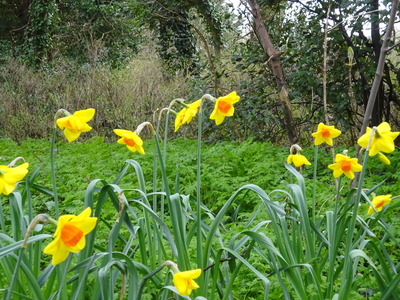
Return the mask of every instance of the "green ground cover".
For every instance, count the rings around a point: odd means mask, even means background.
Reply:
[[[245,143],[227,142],[209,145],[202,144],[202,173],[201,180],[202,202],[216,215],[235,191],[247,184],[256,184],[268,193],[278,189],[287,190],[287,185],[296,180],[284,165],[290,149],[266,143],[254,142],[248,139]],[[92,180],[102,179],[111,184],[124,167],[124,162],[129,159],[137,160],[143,169],[147,190],[152,190],[153,160],[155,153],[155,144],[153,140],[145,140],[145,155],[128,152],[125,146],[114,143],[106,143],[100,136],[83,142],[66,143],[60,136],[56,142],[55,158],[57,185],[61,214],[70,213],[79,214],[84,206],[85,192]],[[196,194],[196,159],[197,141],[182,138],[168,141],[166,168],[171,191],[190,196],[189,201],[194,206]],[[43,139],[28,139],[19,144],[9,139],[0,139],[0,164],[7,164],[17,156],[23,157],[30,165],[30,174],[39,169],[38,175],[35,180],[36,185],[51,190],[51,182],[49,157],[50,141]],[[364,186],[371,188],[385,180],[375,193],[397,196],[400,192],[399,175],[396,171],[400,163],[398,150],[389,156],[392,162],[390,166],[384,165],[375,158],[370,158]],[[333,162],[330,148],[320,146],[317,170],[318,176],[316,187],[316,215],[323,217],[327,211],[333,209],[336,189],[332,173],[326,166]],[[260,204],[260,199],[255,195],[246,193],[239,196],[226,213],[221,224],[225,230],[221,231],[224,239],[229,240],[238,233],[247,230],[247,223]],[[241,272],[237,275],[236,282],[243,282],[232,287],[233,297],[245,299],[263,299],[263,286],[261,281],[246,280],[254,275],[252,270],[242,268]],[[108,230],[101,230],[109,225],[110,229],[117,216],[117,210],[113,209],[111,204],[105,204],[111,209],[103,209],[101,213],[102,222],[99,227],[96,237],[96,246],[98,251],[106,251],[108,240]],[[34,213],[54,214],[54,208],[51,197],[32,189]],[[366,290],[365,295],[355,294],[355,299],[364,299],[369,296],[367,286],[376,287],[376,282],[370,278],[369,268],[360,266],[355,289]],[[399,236],[400,226],[397,209],[389,210],[384,217],[392,236]],[[302,172],[306,185],[306,193],[310,202],[312,192],[313,166],[306,166]],[[271,276],[270,299],[282,299],[284,295],[276,276]],[[257,256],[247,258],[252,265],[263,273],[273,275],[274,271]],[[122,188],[139,188],[139,184],[136,176],[126,175],[118,185]],[[386,246],[391,257],[395,258],[399,253],[397,245],[390,240]],[[126,243],[122,238],[130,236],[126,228],[122,228],[116,248],[123,248]],[[275,242],[280,238],[270,226],[262,230]],[[341,192],[343,196],[349,193],[350,181],[346,178],[341,180],[343,188]],[[313,147],[303,147],[303,153],[312,163]],[[367,217],[368,203],[362,202],[359,213],[363,218]],[[266,213],[258,213],[257,222],[270,219]],[[283,201],[282,196],[278,197],[274,194],[270,194],[271,200]],[[7,212],[8,200],[4,196],[1,203]],[[386,233],[377,227],[375,233],[380,237]],[[315,296],[311,285],[307,287],[311,298]],[[134,225],[143,218],[139,211],[138,220],[131,220]],[[194,246],[189,250],[191,258],[195,256]],[[143,259],[143,253],[137,253],[135,259]],[[285,281],[290,293],[294,293],[289,283]],[[337,147],[336,152],[344,151],[343,147]],[[52,228],[43,231],[52,235]],[[349,153],[352,157],[355,149],[349,149]],[[379,294],[371,298],[379,300]],[[397,205],[396,199],[391,205]],[[49,265],[47,259],[44,264]]]
[[[209,145],[203,145],[202,152],[202,199],[209,208],[216,211],[221,207],[234,191],[246,184],[252,183],[258,185],[268,192],[278,188],[284,189],[289,179],[284,163],[289,153],[289,148],[275,146],[269,143],[253,142],[249,140],[240,144],[236,142],[225,142]],[[123,167],[124,163],[127,159],[133,159],[138,161],[142,167],[148,187],[152,185],[153,160],[155,153],[153,140],[145,141],[145,155],[128,152],[124,146],[113,143],[106,143],[101,137],[96,137],[84,142],[67,143],[63,141],[59,141],[56,146],[56,169],[59,195],[62,207],[64,213],[75,213],[80,210],[82,201],[86,187],[93,179],[103,179],[109,182],[114,180]],[[179,193],[195,196],[196,190],[196,140],[176,139],[168,142],[167,151],[167,172],[171,188],[175,188],[176,176],[179,175]],[[0,139],[0,164],[7,164],[17,156],[22,156],[30,165],[30,172],[40,168],[35,184],[51,189],[49,156],[50,142],[44,139],[29,139],[18,144],[9,139]],[[391,166],[384,165],[375,158],[371,158],[366,179],[366,185],[372,187],[385,179],[385,183],[380,187],[379,194],[390,193],[394,195],[400,194],[400,175],[397,171],[400,166],[400,157],[397,151],[390,155]],[[331,171],[326,166],[332,163],[332,156],[329,148],[321,148],[319,156],[317,190],[319,195],[317,202],[321,204],[335,193],[335,183]],[[302,172],[303,176],[311,183],[312,178],[312,166],[306,166]],[[303,147],[303,153],[312,163],[313,147]],[[48,201],[42,194],[38,195],[36,206],[41,207]],[[253,208],[253,203],[243,200],[242,209]],[[339,153],[345,149],[339,146],[335,151]],[[354,149],[349,149],[349,153],[354,153]],[[329,200],[325,205],[330,206]]]

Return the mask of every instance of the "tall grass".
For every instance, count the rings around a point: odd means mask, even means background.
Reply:
[[[51,134],[52,114],[60,108],[64,108],[71,111],[77,110],[83,107],[94,107],[99,113],[92,124],[94,130],[87,137],[98,135],[106,137],[111,136],[112,128],[127,127],[131,124],[137,124],[146,120],[151,120],[154,111],[166,105],[168,101],[174,97],[177,91],[186,97],[190,96],[191,90],[186,77],[179,74],[170,75],[165,72],[161,62],[154,52],[149,50],[141,53],[124,68],[119,70],[100,65],[89,65],[77,66],[67,61],[61,61],[51,69],[33,70],[21,63],[12,60],[0,65],[0,93],[2,97],[0,104],[0,114],[7,117],[0,118],[0,137],[10,137],[19,141],[29,138],[48,138]]]

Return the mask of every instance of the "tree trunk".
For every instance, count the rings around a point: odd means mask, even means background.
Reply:
[[[381,48],[380,33],[379,24],[380,26],[379,15],[379,0],[373,0],[371,3],[372,8],[371,19],[371,38],[374,52],[375,56],[375,64],[378,65]],[[375,126],[379,125],[382,121],[383,113],[384,95],[383,82],[380,82],[379,89],[376,98],[371,117],[371,126]]]
[[[247,0],[248,4],[250,5],[255,25],[255,32],[259,38],[262,46],[266,55],[268,59],[268,65],[274,75],[279,93],[279,98],[281,102],[283,108],[284,116],[284,121],[287,131],[289,143],[293,144],[297,142],[298,140],[297,134],[295,130],[294,121],[290,102],[289,97],[284,78],[284,75],[280,60],[281,52],[277,51],[274,46],[272,42],[268,32],[264,24],[261,14],[260,8],[256,0]]]

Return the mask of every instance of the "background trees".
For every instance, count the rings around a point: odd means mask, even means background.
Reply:
[[[242,98],[234,119],[226,123],[226,131],[215,133],[205,125],[206,135],[210,141],[225,139],[243,139],[250,137],[261,140],[283,141],[288,133],[291,141],[306,138],[301,133],[325,119],[323,107],[323,49],[325,24],[328,23],[327,42],[327,90],[328,116],[331,121],[349,133],[349,137],[356,138],[368,99],[391,3],[390,1],[366,0],[349,1],[301,0],[274,0],[242,1],[237,11],[231,4],[215,0],[198,1],[188,0],[131,1],[73,0],[58,1],[30,0],[12,0],[1,3],[0,18],[0,47],[2,51],[1,68],[8,71],[13,59],[40,72],[61,72],[67,63],[70,74],[80,74],[71,70],[85,68],[107,68],[118,72],[126,68],[132,60],[144,53],[153,53],[149,63],[154,63],[155,52],[163,65],[162,77],[166,86],[175,75],[183,76],[187,94],[175,96],[196,97],[208,92],[218,96],[235,89]],[[385,119],[398,127],[399,100],[398,96],[400,76],[396,34],[390,43],[393,48],[385,65],[383,81],[380,87],[371,123],[376,125]],[[293,122],[288,126],[287,113],[279,96],[280,87],[276,85],[276,77],[270,68],[271,56],[263,50],[260,35],[255,34],[254,21],[251,12],[251,3],[259,5],[261,19],[279,56],[284,76],[281,82],[287,88]],[[7,92],[14,89],[20,97],[33,99],[35,95],[21,93],[21,86],[13,85],[8,73],[0,76],[2,83],[7,82]],[[144,99],[131,95],[136,107],[140,106]],[[99,99],[105,106],[109,102],[118,102],[112,96],[108,99]],[[353,56],[349,62],[348,52]],[[34,99],[36,104],[43,99]],[[16,82],[21,82],[20,78],[14,78]],[[58,91],[61,96],[66,91]],[[3,94],[6,85],[1,87]]]

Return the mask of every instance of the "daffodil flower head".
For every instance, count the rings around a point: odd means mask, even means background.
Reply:
[[[372,205],[375,207],[373,208],[371,205],[368,210],[368,215],[370,215],[374,213],[375,211],[379,212],[382,210],[383,206],[390,204],[392,195],[388,194],[390,195],[382,195],[374,197],[372,201]],[[375,208],[375,210],[373,209]]]
[[[240,98],[236,93],[235,91],[223,97],[218,98],[215,102],[214,110],[213,111],[210,116],[210,119],[215,120],[216,125],[220,125],[224,120],[226,116],[227,117],[233,116],[234,112],[234,108],[233,104],[239,102]]]
[[[384,122],[379,125],[376,128],[372,138],[369,150],[369,156],[373,156],[379,153],[379,152],[390,153],[395,150],[394,141],[400,133],[400,132],[391,132],[391,126],[386,122]],[[358,144],[363,148],[367,148],[371,135],[372,128],[367,127],[365,134],[361,136],[358,140]]]
[[[198,112],[199,108],[201,104],[201,99],[198,100],[192,103],[188,104],[187,110],[184,118],[183,121],[184,124],[189,124],[191,121],[193,117],[195,117]]]
[[[300,154],[299,151],[302,151],[302,149],[299,145],[295,144],[291,146],[290,150],[290,154],[287,159],[287,163],[290,164],[294,164],[296,168],[297,167],[300,167],[304,165],[311,165],[311,164],[305,156]]]
[[[77,253],[83,249],[86,245],[86,235],[92,231],[96,227],[97,217],[90,217],[91,213],[91,208],[89,207],[77,216],[75,215],[64,215],[59,217],[56,230],[54,235],[54,239],[51,243],[47,245],[43,251],[46,254],[52,255],[52,264],[57,265],[65,260],[70,252]]]
[[[181,272],[178,272],[173,275],[173,283],[176,288],[181,295],[188,296],[191,294],[192,290],[200,288],[199,287],[199,285],[192,279],[194,279],[198,278],[201,274],[201,269],[196,269],[194,270],[185,271]]]
[[[185,116],[187,109],[187,108],[184,108],[176,114],[175,123],[175,133],[184,123]]]
[[[64,134],[68,141],[71,142],[75,140],[79,137],[81,133],[90,131],[92,128],[87,123],[93,118],[95,113],[95,109],[91,108],[89,109],[76,111],[73,115],[71,115],[57,119],[56,124],[60,129],[64,130]]]
[[[325,142],[327,144],[332,146],[333,142],[333,140],[331,139],[338,137],[341,133],[341,131],[337,129],[336,130],[334,126],[328,126],[322,123],[321,122],[318,126],[318,127],[316,132],[312,133],[312,136],[315,138],[314,143],[315,145],[319,145]]]
[[[121,137],[117,142],[118,144],[122,144],[126,145],[129,150],[133,152],[138,152],[142,154],[145,154],[143,147],[143,142],[141,138],[134,132],[128,130],[120,129],[114,129],[114,133],[119,136]]]
[[[358,164],[357,159],[358,158],[351,158],[345,155],[341,154],[336,154],[335,161],[335,163],[328,166],[328,168],[333,170],[333,176],[336,178],[340,177],[343,174],[350,179],[354,179],[354,173],[356,172],[360,172],[362,169],[362,165]]]
[[[17,184],[20,181],[25,177],[28,172],[29,163],[24,163],[20,165],[15,167],[12,167],[4,165],[0,165],[0,194],[8,195],[14,191]]]
[[[185,124],[189,124],[193,118],[194,117],[195,117],[198,112],[199,108],[201,104],[201,99],[187,105],[181,102],[185,106],[182,110],[177,113],[175,121],[175,132],[179,129],[181,125]]]

